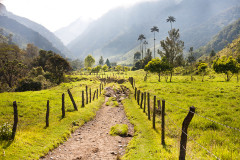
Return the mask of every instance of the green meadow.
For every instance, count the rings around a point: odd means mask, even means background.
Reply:
[[[13,123],[13,101],[17,102],[19,118],[18,126],[16,136],[14,141],[0,141],[1,150],[0,155],[1,159],[38,159],[49,151],[55,148],[66,140],[74,130],[94,117],[96,112],[104,101],[104,97],[100,96],[98,100],[95,99],[91,104],[87,104],[84,108],[81,107],[82,103],[82,91],[85,90],[86,85],[92,89],[92,94],[99,87],[100,81],[94,77],[78,76],[80,80],[77,82],[65,83],[47,90],[20,92],[10,92],[0,93],[1,100],[0,101],[0,124],[2,125],[6,122]],[[50,100],[50,108],[49,127],[45,128],[45,120],[47,100]],[[70,89],[73,96],[78,107],[78,111],[75,111],[66,89]],[[62,113],[61,109],[62,105],[62,93],[65,93],[65,103],[66,117],[62,119]]]
[[[131,71],[119,75],[114,73],[119,78],[123,78],[134,77],[136,86],[142,92],[149,92],[151,100],[151,109],[153,106],[153,96],[156,95],[158,100],[166,99],[166,133],[165,146],[161,146],[161,120],[160,115],[157,115],[156,122],[156,129],[152,129],[152,121],[148,120],[147,115],[138,105],[134,97],[134,90],[129,82],[121,84],[128,87],[131,93],[129,97],[123,101],[126,113],[129,119],[134,126],[135,133],[133,138],[127,147],[126,153],[121,159],[178,159],[182,123],[188,112],[190,106],[196,107],[196,112],[188,128],[188,137],[186,159],[216,159],[216,157],[227,160],[232,159],[240,159],[240,130],[239,132],[240,124],[239,116],[240,110],[240,92],[239,90],[240,84],[234,76],[230,82],[225,82],[223,76],[215,74],[211,76],[206,76],[203,83],[200,76],[194,76],[195,81],[191,81],[191,76],[173,76],[172,82],[166,82],[163,76],[159,83],[157,75],[152,74],[148,75],[147,81],[144,81],[145,72],[142,70],[137,71]],[[94,90],[99,87],[100,81],[94,76],[90,76],[74,75],[81,80],[76,82],[65,83],[47,90],[38,91],[16,92],[10,92],[0,93],[0,125],[6,122],[13,123],[13,111],[12,102],[17,100],[19,119],[17,133],[14,141],[1,141],[1,149],[0,156],[4,159],[37,159],[56,147],[67,139],[74,130],[86,122],[92,119],[97,111],[104,101],[103,96],[81,109],[81,95],[87,84],[92,90],[92,96]],[[45,129],[45,117],[47,100],[50,100],[50,126]],[[61,119],[61,101],[62,93],[65,93],[66,118]],[[71,101],[67,93],[67,89],[70,89],[78,107],[78,111],[74,111]],[[106,86],[112,86],[119,87],[119,84],[110,83]],[[114,104],[114,100],[110,98],[108,104]],[[113,76],[111,71],[106,74]],[[220,125],[219,123],[226,125],[226,126]],[[234,128],[225,127],[227,126]]]

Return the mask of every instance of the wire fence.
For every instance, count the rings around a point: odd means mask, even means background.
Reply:
[[[236,127],[234,127],[221,123],[216,120],[209,118],[206,116],[201,115],[203,114],[199,114],[199,113],[194,111],[194,112],[190,110],[179,106],[168,101],[165,101],[164,98],[157,96],[156,95],[156,94],[149,92],[151,96],[156,96],[156,98],[160,100],[169,105],[184,111],[186,111],[186,113],[191,113],[197,116],[213,123],[215,123],[222,126],[232,130],[240,132],[240,129]],[[216,159],[220,159],[218,156],[205,146],[196,141],[195,139],[184,131],[182,129],[175,121],[177,120],[173,120],[169,115],[170,112],[163,115],[166,116],[166,120],[171,123],[177,128],[178,132],[185,135],[196,145],[207,152],[210,155]],[[135,98],[139,105],[139,102],[138,102],[140,98],[139,99],[140,94],[138,93],[144,93],[137,89],[135,81],[133,77],[129,77],[129,81],[134,89],[135,89],[135,95],[134,93]],[[187,149],[183,146],[180,146],[180,142],[178,147],[182,147],[187,153]],[[150,101],[152,106],[154,105],[155,107],[154,101],[153,103],[152,98]],[[194,156],[189,153],[188,154],[193,160]],[[170,128],[166,126],[171,133],[172,135],[173,133]],[[172,112],[172,107],[168,107],[169,110],[167,110]],[[155,109],[151,108],[151,112]],[[145,93],[141,95],[145,95],[146,92],[143,92]],[[154,116],[156,115],[151,115]],[[192,131],[194,132],[193,129]],[[145,99],[144,97],[143,99]]]

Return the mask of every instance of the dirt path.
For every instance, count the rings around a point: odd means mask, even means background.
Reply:
[[[78,129],[73,133],[71,138],[68,139],[65,143],[61,145],[57,148],[50,152],[44,157],[42,159],[67,160],[88,160],[92,159],[97,160],[103,160],[110,159],[108,160],[117,159],[117,155],[121,156],[125,153],[125,149],[128,143],[131,139],[131,136],[126,137],[114,136],[109,135],[110,130],[113,125],[118,124],[127,124],[129,128],[128,134],[133,136],[134,132],[133,126],[127,119],[121,102],[119,102],[119,107],[114,107],[105,105],[109,98],[110,97],[105,97],[105,102],[97,113],[95,118],[92,121],[88,122]],[[116,97],[120,101],[125,95],[120,91],[114,92],[111,88],[107,88],[108,92],[107,91],[106,96],[111,96]]]

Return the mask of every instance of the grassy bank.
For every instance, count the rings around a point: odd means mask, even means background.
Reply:
[[[4,93],[0,93],[1,100],[0,103],[0,123],[1,125],[6,122],[13,123],[13,111],[12,102],[17,100],[19,119],[17,133],[14,142],[5,141],[1,141],[1,148],[0,157],[3,159],[37,159],[63,142],[69,137],[71,132],[87,121],[91,120],[100,106],[104,101],[104,97],[102,96],[97,100],[85,106],[85,108],[81,108],[81,91],[84,90],[86,85],[90,88],[92,88],[92,94],[99,86],[100,82],[94,78],[84,79],[81,81],[69,83],[64,83],[56,87],[47,90],[22,92]],[[45,124],[46,104],[48,99],[50,102],[50,126],[45,129]],[[66,93],[65,94],[66,118],[61,119],[62,93]],[[67,89],[70,89],[78,107],[78,111],[74,111],[71,101],[67,93]]]
[[[149,133],[147,130],[152,127],[152,123],[147,120],[147,116],[142,113],[142,110],[135,108],[136,102],[132,97],[124,102],[125,107],[128,114],[133,123],[136,124],[137,137],[135,137],[130,144],[128,153],[123,157],[126,159],[138,159],[138,155],[144,156],[148,156],[148,158],[156,159],[163,156],[167,159],[177,159],[179,152],[179,144],[180,140],[182,123],[188,112],[190,106],[195,106],[197,115],[195,115],[189,127],[189,131],[188,135],[192,138],[188,138],[187,153],[187,158],[200,159],[216,159],[216,157],[223,159],[240,159],[239,154],[240,156],[240,133],[238,130],[229,128],[208,120],[211,119],[215,121],[231,127],[240,128],[239,114],[240,112],[240,89],[239,91],[240,84],[236,81],[235,77],[229,82],[225,82],[223,77],[219,75],[214,75],[215,79],[209,76],[205,78],[205,82],[201,82],[201,77],[195,76],[196,81],[191,81],[190,76],[173,76],[173,82],[165,82],[162,78],[162,82],[158,82],[158,79],[156,75],[151,75],[146,82],[143,81],[145,73],[142,71],[137,71],[135,72],[128,72],[129,76],[134,76],[137,88],[143,91],[149,92],[151,96],[151,107],[153,103],[153,95],[166,100],[166,136],[167,152],[161,150],[160,139],[159,133],[160,131],[160,120],[157,120],[157,132]],[[145,149],[149,150],[146,152],[143,150]],[[151,137],[148,139],[145,137]]]

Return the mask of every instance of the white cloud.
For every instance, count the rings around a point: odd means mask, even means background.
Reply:
[[[140,2],[147,1],[155,1],[153,0],[3,0],[3,2],[6,6],[7,9],[15,14],[28,18],[34,21],[43,25],[52,31],[67,25],[75,20],[80,17],[97,19],[98,18],[113,8],[121,6],[129,6]]]

